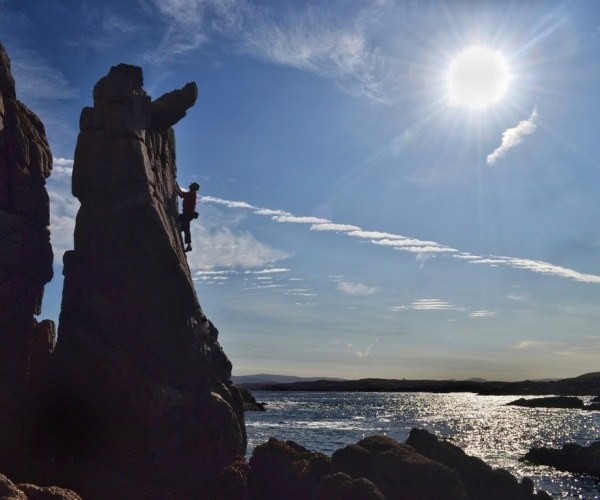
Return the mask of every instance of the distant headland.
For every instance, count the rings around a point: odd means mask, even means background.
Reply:
[[[262,380],[257,382],[245,382],[243,376],[234,381],[240,386],[252,390],[285,391],[359,392],[434,392],[438,393],[461,392],[471,392],[483,395],[568,395],[573,396],[600,395],[600,372],[593,372],[570,378],[551,380],[527,380],[515,382],[489,381],[478,379],[462,380],[417,380],[395,379],[369,378],[354,380],[340,380],[332,379],[304,380],[280,382],[274,377],[269,381],[267,376],[262,375]]]

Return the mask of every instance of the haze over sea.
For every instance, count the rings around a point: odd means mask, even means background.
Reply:
[[[555,498],[600,498],[600,482],[591,477],[563,472],[547,467],[522,463],[518,461],[530,448],[538,446],[561,447],[566,441],[586,445],[600,438],[600,416],[599,412],[564,409],[528,408],[507,405],[515,396],[480,396],[470,393],[393,393],[317,392],[280,392],[252,391],[258,401],[267,403],[267,412],[246,412],[249,456],[254,447],[273,436],[283,440],[291,440],[311,450],[330,455],[336,450],[372,434],[386,434],[401,442],[405,441],[412,427],[423,428],[459,446],[467,453],[478,457],[494,467],[504,468],[519,478],[527,476],[534,480],[537,489],[544,489]],[[590,397],[583,397],[584,402],[589,402]]]

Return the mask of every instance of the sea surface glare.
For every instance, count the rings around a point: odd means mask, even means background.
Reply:
[[[521,396],[480,396],[470,393],[455,393],[445,394],[423,393],[277,392],[253,391],[256,401],[267,403],[267,412],[246,412],[249,457],[254,447],[273,437],[283,440],[292,440],[309,449],[330,455],[336,450],[370,435],[385,434],[401,442],[405,442],[412,427],[423,428],[461,447],[466,453],[479,457],[492,466],[506,469],[519,478],[527,476],[534,480],[537,489],[544,489],[555,498],[600,499],[600,481],[592,477],[562,472],[546,466],[535,466],[517,461],[532,447],[561,447],[566,441],[586,445],[600,438],[600,412],[566,409],[527,408],[505,405]],[[586,404],[592,398],[583,398]]]

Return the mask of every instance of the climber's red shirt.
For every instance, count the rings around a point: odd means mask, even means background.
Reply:
[[[197,200],[197,191],[178,191],[178,195],[183,198],[182,207],[182,211],[185,213],[191,213],[195,212]]]

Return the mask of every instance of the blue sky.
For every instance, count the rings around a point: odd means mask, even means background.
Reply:
[[[346,377],[517,379],[572,376],[597,370],[600,357],[600,143],[597,130],[600,111],[600,5],[594,1],[543,2],[511,1],[467,2],[362,0],[316,2],[223,0],[32,1],[0,0],[0,37],[12,60],[18,96],[44,120],[55,161],[48,187],[51,199],[55,278],[46,288],[42,317],[59,318],[63,252],[71,247],[77,200],[70,195],[70,177],[80,109],[91,104],[93,84],[120,62],[143,66],[146,91],[154,98],[194,80],[201,87],[198,101],[176,128],[179,183],[201,183],[200,219],[192,224],[194,250],[188,257],[202,307],[220,330],[220,341],[238,374],[271,373]],[[499,53],[508,69],[505,95],[478,110],[449,98],[449,70],[459,56],[474,45]]]

